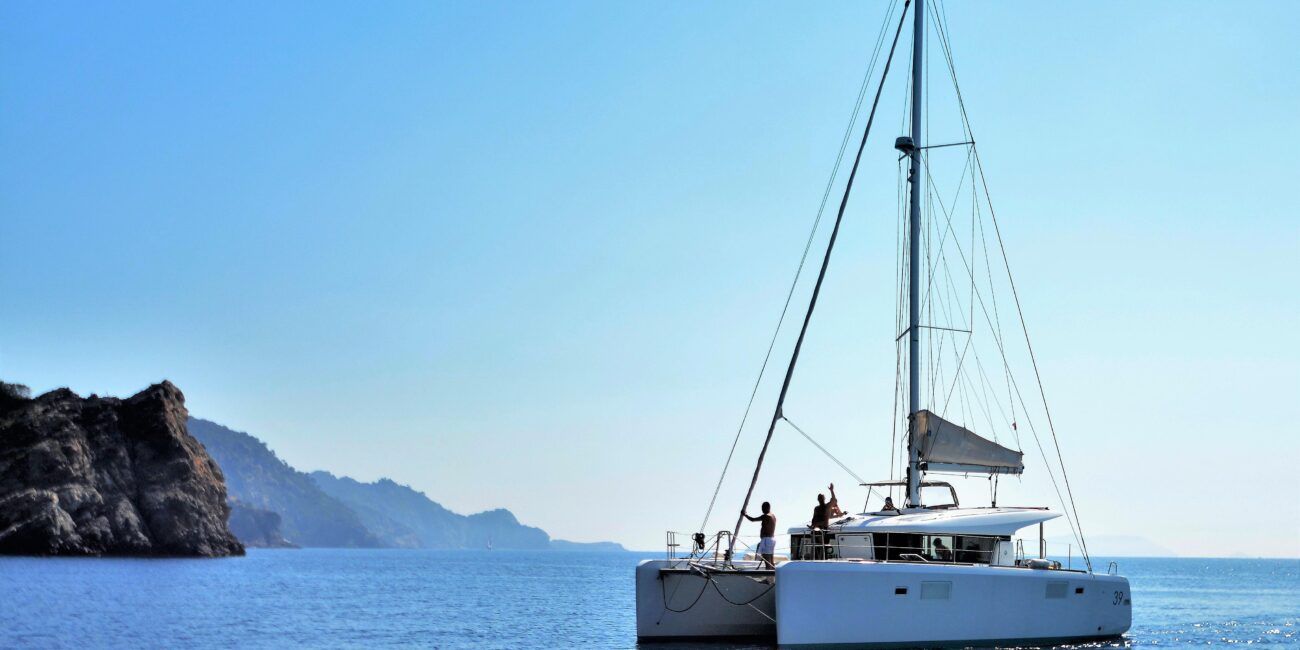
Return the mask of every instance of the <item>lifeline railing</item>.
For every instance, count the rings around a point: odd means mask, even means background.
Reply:
[[[707,537],[700,533],[666,532],[666,556],[674,568],[696,570],[763,570],[768,568],[757,552],[757,543],[761,538],[743,536],[736,538],[735,557],[728,557],[728,551],[733,548],[731,531],[723,530]],[[778,546],[773,551],[778,563],[791,558],[789,546]]]
[[[866,537],[858,535],[831,534],[815,529],[802,537],[797,546],[776,548],[774,554],[796,560],[854,560],[871,559],[882,562],[919,563],[948,565],[993,564],[999,549],[946,549],[940,551],[931,546],[902,546],[887,544],[868,543]],[[666,532],[666,559],[720,565],[731,565],[733,558],[727,558],[727,549],[731,547],[731,531],[722,530],[708,537],[698,533]],[[1037,558],[1026,558],[1022,539],[1015,539],[1012,566],[1024,567]],[[737,543],[743,545],[743,549],[737,549],[735,559],[746,558],[744,565],[755,564],[756,547],[744,542],[743,538],[737,538]],[[1051,561],[1052,568],[1061,568],[1061,562]],[[1113,566],[1108,570],[1113,574],[1117,569]],[[690,551],[683,551],[683,547],[689,547]]]
[[[703,533],[694,533],[690,534],[673,531],[666,531],[666,554],[668,560],[687,559],[706,559],[711,556],[714,562],[726,561],[726,549],[731,548],[732,533],[728,530],[721,530],[709,537],[705,537]],[[690,551],[683,553],[681,549],[685,545],[689,545]],[[682,539],[688,540],[685,544]]]
[[[1015,562],[1016,566],[1023,566],[1028,560],[1036,558],[1026,557],[1023,538],[1017,538],[1015,541]],[[1059,550],[1059,542],[1050,542],[1040,539],[1039,543],[1040,547],[1040,554],[1037,559],[1048,559],[1050,556],[1048,549],[1052,544],[1056,544]],[[1065,566],[1068,570],[1072,570],[1073,548],[1072,543],[1067,543],[1067,559]],[[1060,564],[1058,560],[1054,562]]]

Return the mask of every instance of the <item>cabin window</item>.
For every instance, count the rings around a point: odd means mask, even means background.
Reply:
[[[1068,587],[1068,583],[1063,581],[1050,581],[1046,583],[1046,593],[1045,595],[1047,599],[1062,599],[1066,597]]]
[[[994,564],[998,537],[951,535],[928,535],[904,533],[877,533],[872,536],[875,558],[893,561],[934,562],[972,564]]]
[[[894,591],[895,595],[906,595],[908,590],[906,587],[896,587]]]
[[[928,559],[935,562],[954,562],[954,544],[952,536],[926,536],[924,541],[925,547],[925,554]]]
[[[819,533],[815,535],[805,534],[791,536],[791,557],[801,560],[823,560],[836,559],[840,556],[837,552],[837,541],[835,535],[824,535]]]
[[[891,561],[916,561],[918,555],[924,552],[922,535],[902,533],[873,534],[875,556],[878,560],[882,558]]]
[[[959,563],[978,564],[994,564],[997,538],[989,537],[959,536],[954,539],[954,561]]]

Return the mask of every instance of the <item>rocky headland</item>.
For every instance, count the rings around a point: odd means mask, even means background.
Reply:
[[[230,513],[222,470],[197,440],[187,433],[187,412],[181,391],[166,380],[126,399],[91,396],[83,398],[63,388],[30,399],[23,386],[0,383],[0,554],[59,555],[226,556],[244,554],[244,547],[227,526]]]
[[[236,500],[232,500],[228,525],[233,534],[247,547],[270,548],[298,548],[298,545],[288,541],[283,535],[281,528],[282,518],[278,513],[250,506]]]

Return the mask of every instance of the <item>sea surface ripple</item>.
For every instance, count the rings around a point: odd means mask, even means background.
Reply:
[[[632,569],[647,553],[301,549],[251,550],[246,557],[213,560],[0,558],[0,648],[127,648],[150,647],[225,648],[342,647],[526,648],[636,648]],[[1132,581],[1134,626],[1120,646],[1145,647],[1234,645],[1265,648],[1300,647],[1300,560],[1119,558],[1120,572]],[[711,650],[745,647],[713,644]]]

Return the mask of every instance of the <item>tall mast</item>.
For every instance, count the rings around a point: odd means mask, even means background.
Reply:
[[[909,179],[910,189],[909,223],[908,346],[909,401],[908,434],[907,506],[918,507],[922,505],[920,494],[921,470],[918,444],[913,435],[916,415],[920,408],[919,272],[920,211],[921,199],[920,169],[922,112],[924,18],[924,0],[915,0],[911,94],[911,142]]]

